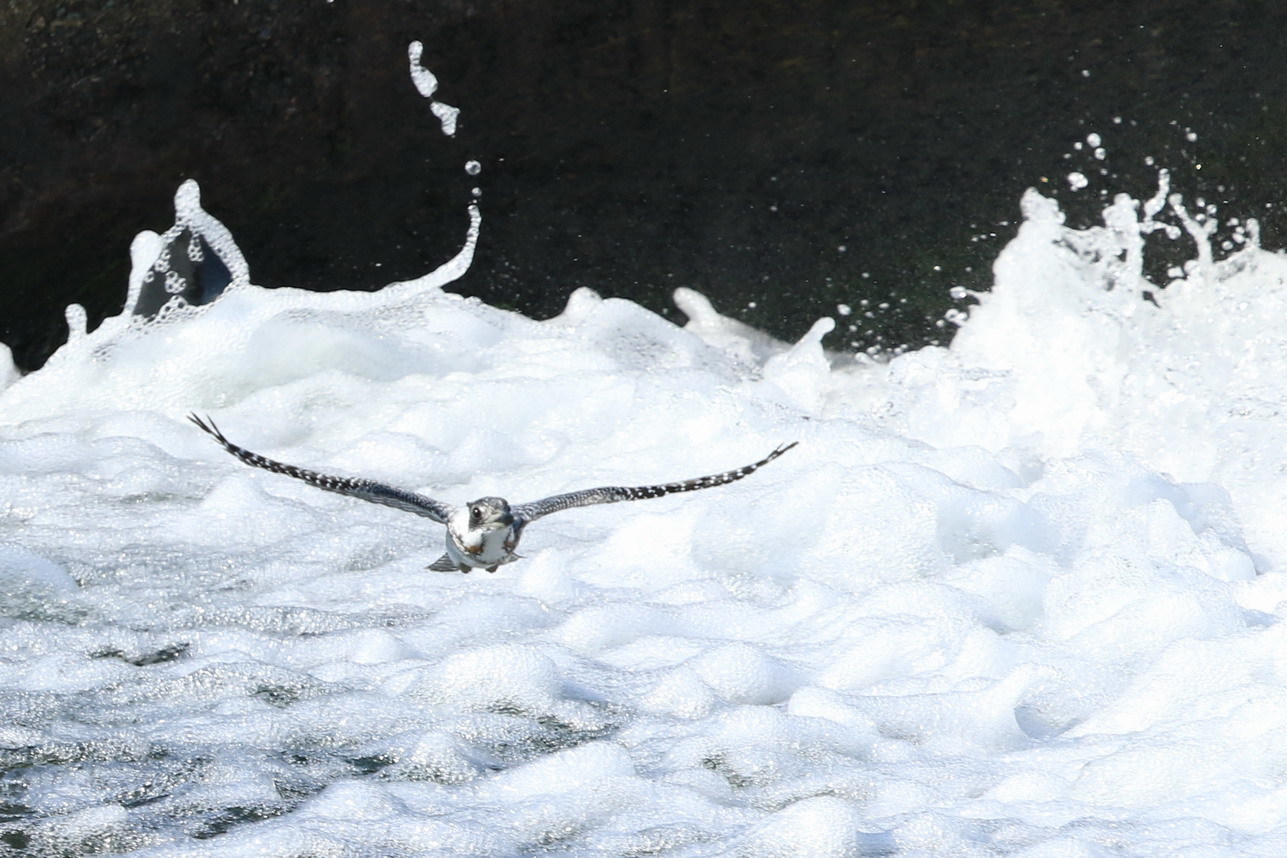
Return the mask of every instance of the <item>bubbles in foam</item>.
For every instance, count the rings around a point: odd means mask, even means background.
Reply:
[[[481,220],[474,207],[462,252],[435,273],[367,295],[240,287],[164,323],[114,323],[83,334],[44,369],[0,391],[0,577],[9,595],[0,629],[2,837],[53,854],[91,847],[156,854],[343,854],[782,854],[1094,852],[1108,839],[1134,854],[1239,846],[1274,855],[1283,821],[1273,789],[1287,755],[1280,740],[1286,541],[1280,509],[1287,450],[1282,424],[1287,262],[1261,249],[1253,226],[1184,202],[1164,175],[1151,199],[1111,198],[1099,226],[1071,226],[1053,199],[1025,194],[1024,221],[953,343],[856,365],[824,349],[825,319],[791,345],[725,317],[698,292],[677,290],[685,328],[631,304],[579,290],[559,317],[538,322],[441,291],[467,269]],[[438,525],[240,466],[181,419],[192,408],[210,410],[238,441],[275,458],[340,474],[371,476],[455,502],[496,492],[521,500],[586,486],[665,479],[740,464],[780,441],[801,441],[783,464],[716,491],[577,511],[524,538],[525,560],[487,576],[425,572],[442,548]],[[1150,243],[1186,235],[1199,249],[1170,284],[1151,283],[1142,264]],[[140,259],[158,248],[156,236],[138,240]]]

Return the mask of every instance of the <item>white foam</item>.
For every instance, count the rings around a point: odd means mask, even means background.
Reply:
[[[579,290],[562,315],[541,323],[441,291],[467,269],[480,222],[475,210],[462,253],[436,273],[368,295],[235,286],[213,304],[146,324],[122,320],[76,336],[41,370],[0,389],[0,580],[7,594],[0,632],[0,729],[10,830],[43,855],[101,846],[142,855],[503,854],[847,855],[864,853],[1078,855],[1196,851],[1281,854],[1287,823],[1278,782],[1286,761],[1282,616],[1287,612],[1283,403],[1287,259],[1260,249],[1249,225],[1230,256],[1208,245],[1165,291],[1144,279],[1146,245],[1180,234],[1218,242],[1206,208],[1176,201],[1165,181],[1150,201],[1113,200],[1100,227],[1072,228],[1052,201],[1027,194],[1024,223],[954,343],[873,362],[840,361],[822,347],[829,319],[787,345],[731,322],[695,292],[676,294],[690,322],[681,329],[636,305]],[[444,549],[441,525],[241,465],[183,419],[207,410],[236,444],[330,473],[369,475],[455,503],[495,492],[519,501],[589,486],[658,483],[740,467],[788,440],[800,445],[747,479],[707,491],[560,513],[530,526],[516,563],[466,576],[424,570]]]

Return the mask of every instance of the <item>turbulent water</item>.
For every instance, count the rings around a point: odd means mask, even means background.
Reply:
[[[125,314],[76,337],[36,374],[0,380],[0,854],[195,856],[631,855],[1278,856],[1287,853],[1287,423],[1285,419],[1287,258],[1257,248],[1253,225],[1238,225],[1230,251],[1211,250],[1215,216],[1165,200],[1116,200],[1101,227],[1068,228],[1053,202],[1028,192],[1022,226],[950,348],[926,348],[874,363],[824,353],[825,320],[791,346],[722,318],[695,292],[676,293],[690,321],[683,329],[633,304],[578,291],[561,316],[542,323],[442,291],[467,266],[472,244],[438,274],[371,294],[268,290],[236,281],[216,302],[144,323]],[[736,468],[789,441],[800,445],[746,480],[707,491],[563,512],[531,525],[516,563],[466,576],[425,571],[444,549],[441,525],[241,465],[183,418],[208,412],[237,444],[328,473],[369,476],[454,503],[493,493],[520,501],[584,487],[662,482]],[[1143,280],[1143,256],[1170,232],[1198,249],[1165,290]]]

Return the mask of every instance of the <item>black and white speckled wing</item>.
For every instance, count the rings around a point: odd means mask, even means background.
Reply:
[[[209,434],[231,454],[248,465],[299,479],[324,490],[395,508],[429,518],[439,523],[446,523],[453,510],[451,506],[431,498],[384,484],[374,480],[331,476],[276,461],[252,452],[230,442],[208,417],[204,420],[194,414],[188,414],[189,420]]]
[[[734,470],[673,483],[635,487],[624,487],[612,486],[595,488],[557,495],[512,507],[518,530],[530,522],[552,513],[571,508],[593,505],[654,498],[669,494],[692,491],[720,486],[745,478],[795,446],[798,441],[778,447],[763,459]]]

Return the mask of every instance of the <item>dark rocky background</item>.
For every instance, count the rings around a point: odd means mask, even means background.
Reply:
[[[1077,224],[1096,220],[1101,190],[1149,195],[1155,180],[1145,156],[1176,168],[1176,189],[1222,204],[1222,215],[1262,217],[1266,247],[1282,247],[1283,152],[1287,152],[1287,66],[1282,45],[1287,3],[1222,0],[1092,4],[1071,0],[983,3],[972,0],[877,0],[866,2],[675,0],[334,0],[69,0],[0,4],[0,336],[24,368],[37,367],[64,336],[63,307],[80,301],[95,320],[119,311],[125,292],[129,241],[140,229],[164,230],[172,221],[172,194],[185,177],[201,182],[205,207],[233,230],[259,284],[366,289],[425,273],[457,252],[472,186],[482,187],[483,231],[475,266],[455,289],[538,317],[557,313],[573,288],[587,286],[667,312],[675,285],[701,289],[724,311],[789,339],[842,302],[859,308],[831,341],[837,347],[916,345],[939,337],[949,286],[986,287],[992,258],[1012,233],[1023,188],[1037,185],[1067,201]],[[413,38],[425,42],[425,63],[441,80],[436,98],[463,109],[456,138],[445,138],[408,77],[406,51]],[[1109,154],[1103,163],[1072,147],[1092,131],[1102,134]],[[1111,173],[1075,195],[1063,179],[1070,169]],[[863,319],[861,302],[892,304]],[[484,164],[477,179],[464,175],[468,158]]]

